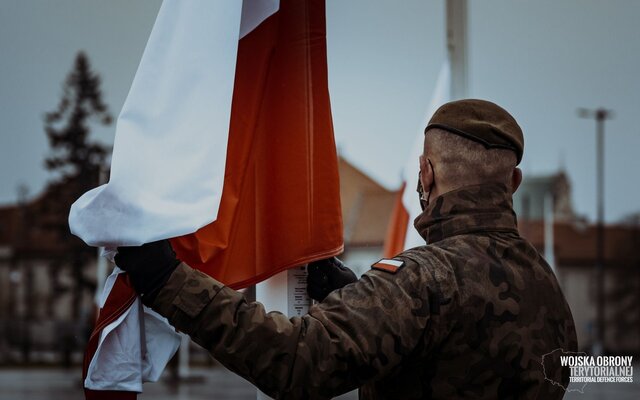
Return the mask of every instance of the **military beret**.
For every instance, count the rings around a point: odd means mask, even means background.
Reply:
[[[425,135],[429,129],[438,128],[482,144],[488,149],[495,148],[509,149],[516,153],[518,165],[522,159],[524,147],[524,140],[522,131],[514,118],[503,108],[491,102],[477,99],[466,99],[447,103],[441,106],[434,114],[425,129]]]

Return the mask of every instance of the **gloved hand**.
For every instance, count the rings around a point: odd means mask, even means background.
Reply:
[[[180,262],[172,248],[169,240],[163,240],[132,247],[118,247],[118,252],[114,259],[117,266],[128,273],[134,288],[142,298],[143,303],[148,306],[152,304],[155,297],[160,290],[166,283],[172,273]]]
[[[311,298],[317,301],[321,301],[331,292],[354,282],[359,278],[335,256],[330,258],[317,261],[308,264],[307,292]]]

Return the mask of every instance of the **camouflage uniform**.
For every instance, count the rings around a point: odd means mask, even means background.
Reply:
[[[276,398],[329,398],[360,386],[360,398],[375,399],[535,398],[546,399],[561,398],[565,392],[545,379],[541,363],[542,356],[558,348],[573,352],[577,345],[572,315],[552,271],[532,246],[518,234],[511,196],[503,184],[464,187],[438,197],[415,222],[416,227],[429,244],[403,252],[394,258],[405,263],[395,274],[372,269],[356,282],[332,293],[301,318],[288,318],[277,312],[266,313],[260,303],[247,303],[241,294],[184,264],[180,265],[157,297],[153,307],[230,369],[249,380],[266,393]]]

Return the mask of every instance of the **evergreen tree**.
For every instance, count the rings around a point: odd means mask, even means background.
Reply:
[[[110,149],[102,144],[88,140],[91,132],[90,123],[97,122],[103,125],[110,125],[113,120],[102,97],[100,76],[91,69],[90,61],[84,52],[79,52],[76,57],[73,68],[65,80],[62,97],[55,111],[45,114],[45,131],[51,147],[51,155],[44,160],[47,169],[59,175],[48,185],[45,198],[34,206],[34,211],[37,215],[36,219],[43,229],[53,232],[57,238],[56,245],[63,250],[64,258],[56,261],[52,266],[57,271],[56,280],[60,274],[60,268],[68,267],[73,281],[72,288],[55,285],[60,292],[72,291],[72,307],[71,314],[75,321],[82,317],[83,306],[82,301],[85,290],[92,294],[95,289],[95,281],[84,274],[85,266],[96,257],[96,250],[69,233],[68,220],[69,209],[72,203],[85,192],[99,184],[101,170],[106,166],[106,160]]]
[[[84,52],[79,52],[76,57],[73,69],[67,77],[63,90],[63,96],[56,110],[45,115],[45,131],[49,139],[53,154],[44,161],[48,170],[60,172],[63,178],[77,178],[82,175],[96,178],[100,170],[104,165],[108,152],[108,148],[96,142],[91,142],[87,139],[91,131],[87,123],[91,120],[96,120],[104,125],[111,125],[112,117],[102,99],[99,75],[91,70],[90,62]],[[93,182],[85,182],[89,185]]]

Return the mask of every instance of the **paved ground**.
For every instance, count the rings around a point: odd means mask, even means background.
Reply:
[[[157,383],[151,383],[145,384],[144,393],[137,398],[141,400],[246,400],[256,400],[256,390],[249,382],[220,367],[216,368],[202,368],[192,370],[193,378],[191,382],[172,384],[165,380]],[[0,369],[0,400],[84,400],[80,379],[81,370],[45,369]],[[354,393],[339,397],[342,400],[354,400],[358,397]]]
[[[0,369],[0,400],[83,400],[83,395],[80,384],[80,370],[40,369]],[[221,368],[210,368],[208,369],[194,369],[193,376],[202,378],[197,382],[177,384],[169,384],[165,382],[146,384],[144,394],[139,396],[139,400],[227,400],[256,400],[256,390],[248,382]],[[636,382],[631,384],[588,384],[585,388],[584,394],[573,392],[567,393],[564,399],[573,400],[635,400],[640,399],[640,378],[636,372]],[[339,397],[343,400],[353,400],[357,398],[355,393]]]
[[[77,400],[84,400],[80,379],[80,370],[39,369],[17,370],[0,370],[0,400],[52,400],[56,399]],[[208,399],[255,399],[255,389],[246,381],[222,369],[196,370],[195,374],[204,377],[204,382],[173,385],[164,382],[145,384],[145,391],[138,399],[168,400],[173,399],[185,400]]]

